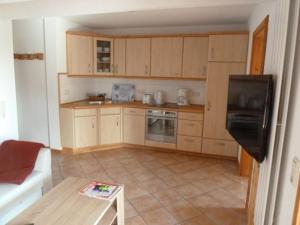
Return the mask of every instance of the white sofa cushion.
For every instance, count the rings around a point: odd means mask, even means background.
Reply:
[[[42,188],[43,184],[43,173],[38,171],[33,171],[26,179],[21,185],[13,184],[0,184],[0,209],[10,203],[23,194],[27,192],[27,191],[37,187]]]

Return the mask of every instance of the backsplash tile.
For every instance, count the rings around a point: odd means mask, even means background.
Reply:
[[[69,77],[66,75],[60,75],[60,102],[63,103],[79,100],[86,98],[87,93],[106,93],[108,97],[111,97],[111,93],[113,84],[118,83],[125,83],[134,84],[136,89],[136,100],[142,100],[143,93],[153,93],[159,90],[164,92],[164,98],[165,102],[176,102],[177,89],[182,88],[188,88],[190,91],[190,103],[195,104],[205,104],[205,81],[185,80],[158,80],[136,79],[114,78],[83,78]]]

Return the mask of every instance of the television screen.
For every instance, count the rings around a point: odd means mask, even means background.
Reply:
[[[267,152],[267,147],[270,123],[271,119],[272,99],[272,75],[250,76],[251,75],[230,75],[229,79],[227,113],[227,119],[226,128],[233,137],[249,154],[259,162],[263,161]]]

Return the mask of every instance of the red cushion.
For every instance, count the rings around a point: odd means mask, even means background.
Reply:
[[[39,150],[45,145],[33,142],[21,141],[9,140],[2,143],[0,147],[0,183],[8,183],[19,184],[23,183],[27,176],[31,174],[35,164]]]

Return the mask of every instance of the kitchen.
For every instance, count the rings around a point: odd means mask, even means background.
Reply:
[[[142,148],[150,148],[190,152],[194,154],[234,159],[238,157],[238,145],[232,138],[225,129],[227,78],[229,73],[238,74],[245,73],[247,54],[248,32],[216,32],[193,34],[172,35],[122,36],[110,36],[92,33],[73,31],[67,31],[67,48],[68,74],[59,74],[60,100],[61,140],[65,151],[77,153],[128,146]]]

